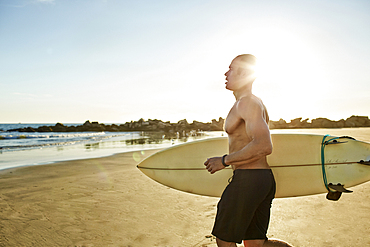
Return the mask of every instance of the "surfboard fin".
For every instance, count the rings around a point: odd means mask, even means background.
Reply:
[[[354,191],[347,190],[343,185],[339,183],[335,185],[331,183],[329,183],[328,186],[331,190],[328,193],[326,197],[328,200],[332,200],[335,201],[339,200],[343,192],[344,193],[351,193]]]
[[[357,163],[365,165],[370,165],[370,160],[368,161],[361,160],[358,162]]]

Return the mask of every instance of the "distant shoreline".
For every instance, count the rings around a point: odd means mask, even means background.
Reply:
[[[115,124],[108,125],[97,122],[90,122],[88,119],[84,124],[75,126],[67,126],[61,123],[58,123],[53,126],[41,126],[37,128],[27,127],[7,130],[7,132],[13,131],[20,132],[92,132],[99,132],[103,131],[116,132],[143,131],[150,132],[161,132],[169,134],[186,135],[189,133],[195,134],[202,131],[222,131],[224,125],[225,119],[220,117],[218,120],[213,119],[212,121],[206,123],[195,121],[188,123],[186,119],[181,120],[176,123],[164,122],[162,120],[150,119],[146,121],[143,119],[136,121],[127,122],[119,125]],[[335,121],[325,118],[317,118],[310,121],[308,119],[297,118],[287,122],[283,119],[276,121],[270,121],[269,124],[270,129],[282,129],[317,128],[341,128],[364,127],[370,127],[370,119],[366,116],[356,116],[354,115],[344,120]]]

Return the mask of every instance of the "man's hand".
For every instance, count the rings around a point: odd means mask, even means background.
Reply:
[[[207,170],[212,174],[213,174],[218,171],[224,169],[225,167],[222,163],[222,157],[214,157],[212,158],[208,158],[206,162],[203,164],[205,165]]]

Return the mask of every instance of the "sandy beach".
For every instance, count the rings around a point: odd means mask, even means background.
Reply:
[[[158,150],[148,150],[150,151],[122,153],[107,157],[60,162],[55,164],[8,169],[0,172],[0,246],[153,246],[216,246],[215,241],[210,235],[215,215],[218,198],[198,196],[174,190],[154,182],[139,171],[136,167],[139,161]],[[352,188],[353,194],[344,194],[338,202],[327,201],[324,194],[309,196],[274,200],[268,237],[282,239],[295,246],[308,247],[370,246],[370,182]],[[367,128],[351,134],[356,138],[370,142]],[[351,131],[340,130],[343,134]]]

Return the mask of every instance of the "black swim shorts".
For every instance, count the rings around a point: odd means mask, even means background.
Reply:
[[[240,243],[244,240],[267,239],[266,235],[269,223],[270,215],[270,210],[273,199],[275,195],[276,187],[274,176],[270,169],[236,169],[234,173],[232,180],[225,189],[217,206],[217,213],[212,234],[221,240],[228,242]]]

